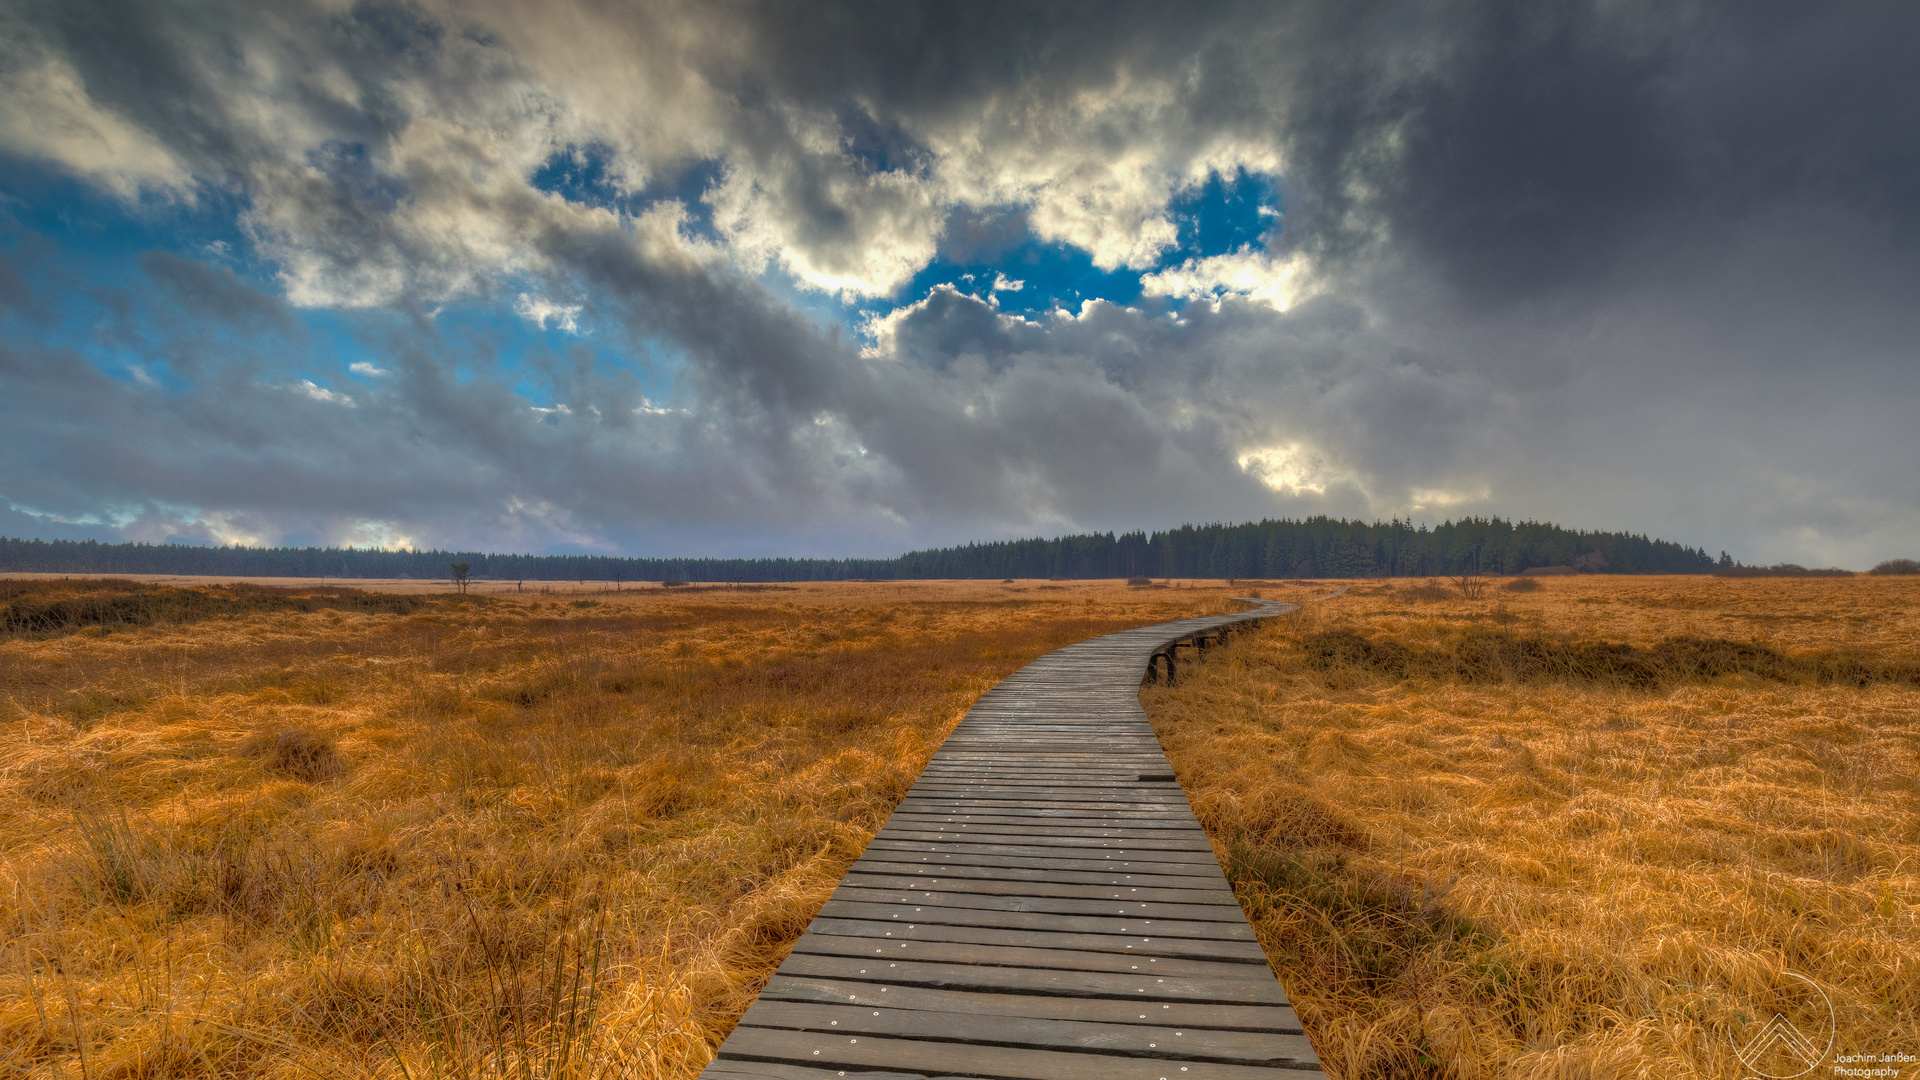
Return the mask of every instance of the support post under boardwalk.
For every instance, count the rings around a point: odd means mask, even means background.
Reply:
[[[979,698],[851,870],[702,1075],[703,1080],[811,1080],[845,1076],[876,1080],[961,1077],[1027,1080],[1324,1080],[1318,1061],[1231,890],[1137,700],[1147,660],[1169,643],[1229,624],[1279,615],[1294,605],[1252,600],[1252,612],[1162,624],[1101,637],[1047,654]]]

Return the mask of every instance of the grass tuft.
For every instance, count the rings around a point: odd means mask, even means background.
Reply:
[[[306,782],[319,782],[334,779],[344,774],[346,768],[332,739],[303,728],[285,728],[258,732],[244,739],[236,748],[237,756],[258,760],[269,769],[281,775]]]

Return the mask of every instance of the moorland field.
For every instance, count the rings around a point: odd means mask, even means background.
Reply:
[[[12,580],[0,588],[0,1077],[692,1077],[975,696],[1046,650],[1126,626],[1233,609],[1224,584],[1134,589],[1115,583],[902,583],[457,596],[424,592]],[[1719,1078],[1740,1074],[1729,1037],[1785,967],[1813,979],[1835,1005],[1834,1054],[1920,1051],[1920,578],[1742,579],[1589,576],[1466,597],[1443,583],[1363,582],[1327,601],[1325,583],[1260,586],[1305,607],[1142,694],[1171,760],[1333,1077]]]

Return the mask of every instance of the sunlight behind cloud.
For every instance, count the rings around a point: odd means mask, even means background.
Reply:
[[[1297,254],[1279,260],[1265,253],[1244,247],[1239,251],[1201,259],[1187,259],[1179,266],[1144,275],[1140,279],[1143,293],[1171,298],[1217,300],[1227,296],[1238,296],[1266,304],[1278,311],[1287,311],[1312,291],[1307,277],[1310,267],[1305,257]]]
[[[1294,495],[1306,493],[1324,496],[1330,484],[1346,478],[1335,473],[1323,455],[1300,442],[1290,442],[1243,452],[1236,460],[1240,468],[1274,491]]]

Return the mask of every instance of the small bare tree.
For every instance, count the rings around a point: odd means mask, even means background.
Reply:
[[[464,595],[467,591],[471,568],[471,564],[463,561],[450,564],[452,579],[460,593]]]
[[[1472,600],[1479,599],[1489,584],[1489,579],[1474,570],[1466,570],[1453,579],[1453,583],[1465,598]]]

